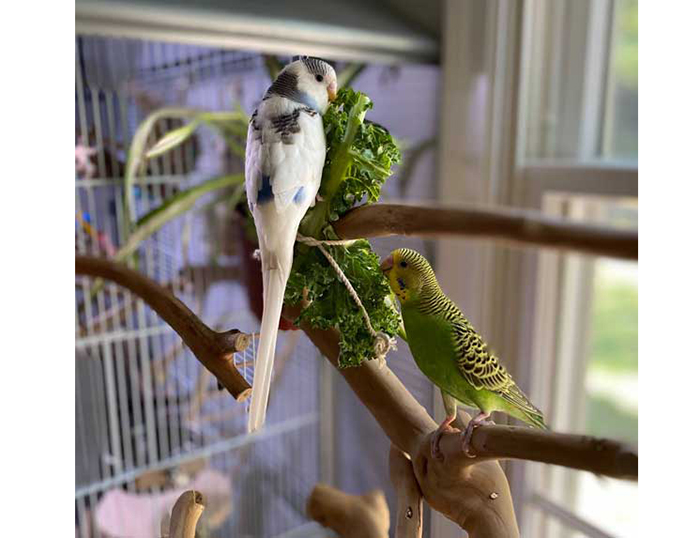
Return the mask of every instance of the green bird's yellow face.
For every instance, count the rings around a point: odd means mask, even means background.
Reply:
[[[399,300],[403,304],[419,297],[423,289],[429,285],[438,285],[433,270],[425,258],[414,250],[402,248],[393,251],[382,263],[380,267],[388,280],[392,290]]]

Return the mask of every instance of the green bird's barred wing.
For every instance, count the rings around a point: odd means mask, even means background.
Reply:
[[[481,337],[459,311],[455,305],[454,307],[460,315],[452,321],[453,333],[457,351],[457,361],[460,372],[473,387],[478,390],[485,389],[497,394],[506,402],[523,413],[531,424],[538,427],[546,428],[542,412],[533,405],[517,385],[511,376],[495,355],[490,352],[486,344]]]

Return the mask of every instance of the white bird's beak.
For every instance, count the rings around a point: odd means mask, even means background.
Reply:
[[[334,82],[328,86],[327,89],[328,98],[329,102],[331,102],[335,100],[337,95],[337,84]]]

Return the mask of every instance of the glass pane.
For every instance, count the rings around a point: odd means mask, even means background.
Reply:
[[[538,0],[527,3],[523,48],[526,52],[522,69],[525,119],[523,155],[527,161],[543,159],[573,161],[589,163],[604,160],[637,160],[637,0]]]
[[[605,139],[604,156],[622,159],[636,159],[638,148],[638,2],[634,0],[619,0],[617,4],[612,39],[612,52],[608,100],[605,118]]]
[[[596,262],[594,275],[591,341],[591,349],[586,371],[585,383],[586,393],[586,432],[597,436],[616,438],[633,443],[637,442],[638,379],[637,348],[638,303],[637,292],[637,265],[629,262],[601,259]]]
[[[636,445],[638,436],[638,364],[637,360],[638,312],[638,288],[637,263],[600,259],[595,262],[593,282],[593,302],[591,316],[590,351],[586,365],[584,423],[581,431],[592,435],[621,440]],[[601,478],[588,473],[568,471],[577,476],[573,481],[577,490],[572,509],[580,516],[616,536],[623,537],[637,536],[637,515],[638,487],[637,483]]]
[[[611,438],[637,445],[638,426],[638,280],[637,263],[610,259],[576,255],[559,256],[561,269],[557,283],[553,288],[557,305],[550,334],[556,345],[551,371],[545,372],[544,365],[538,375],[552,380],[546,390],[545,414],[555,430]],[[637,512],[638,492],[637,483],[597,477],[589,473],[541,465],[531,465],[531,471],[536,478],[538,493],[604,532],[620,538],[637,536]],[[621,227],[637,228],[637,200],[610,201],[590,198],[552,195],[546,197],[546,206],[569,218]],[[558,532],[542,530],[530,533],[536,537],[567,536]]]

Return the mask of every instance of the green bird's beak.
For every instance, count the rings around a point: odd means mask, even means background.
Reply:
[[[386,275],[387,272],[390,271],[393,266],[393,255],[389,255],[388,257],[383,260],[380,266],[380,270]]]

